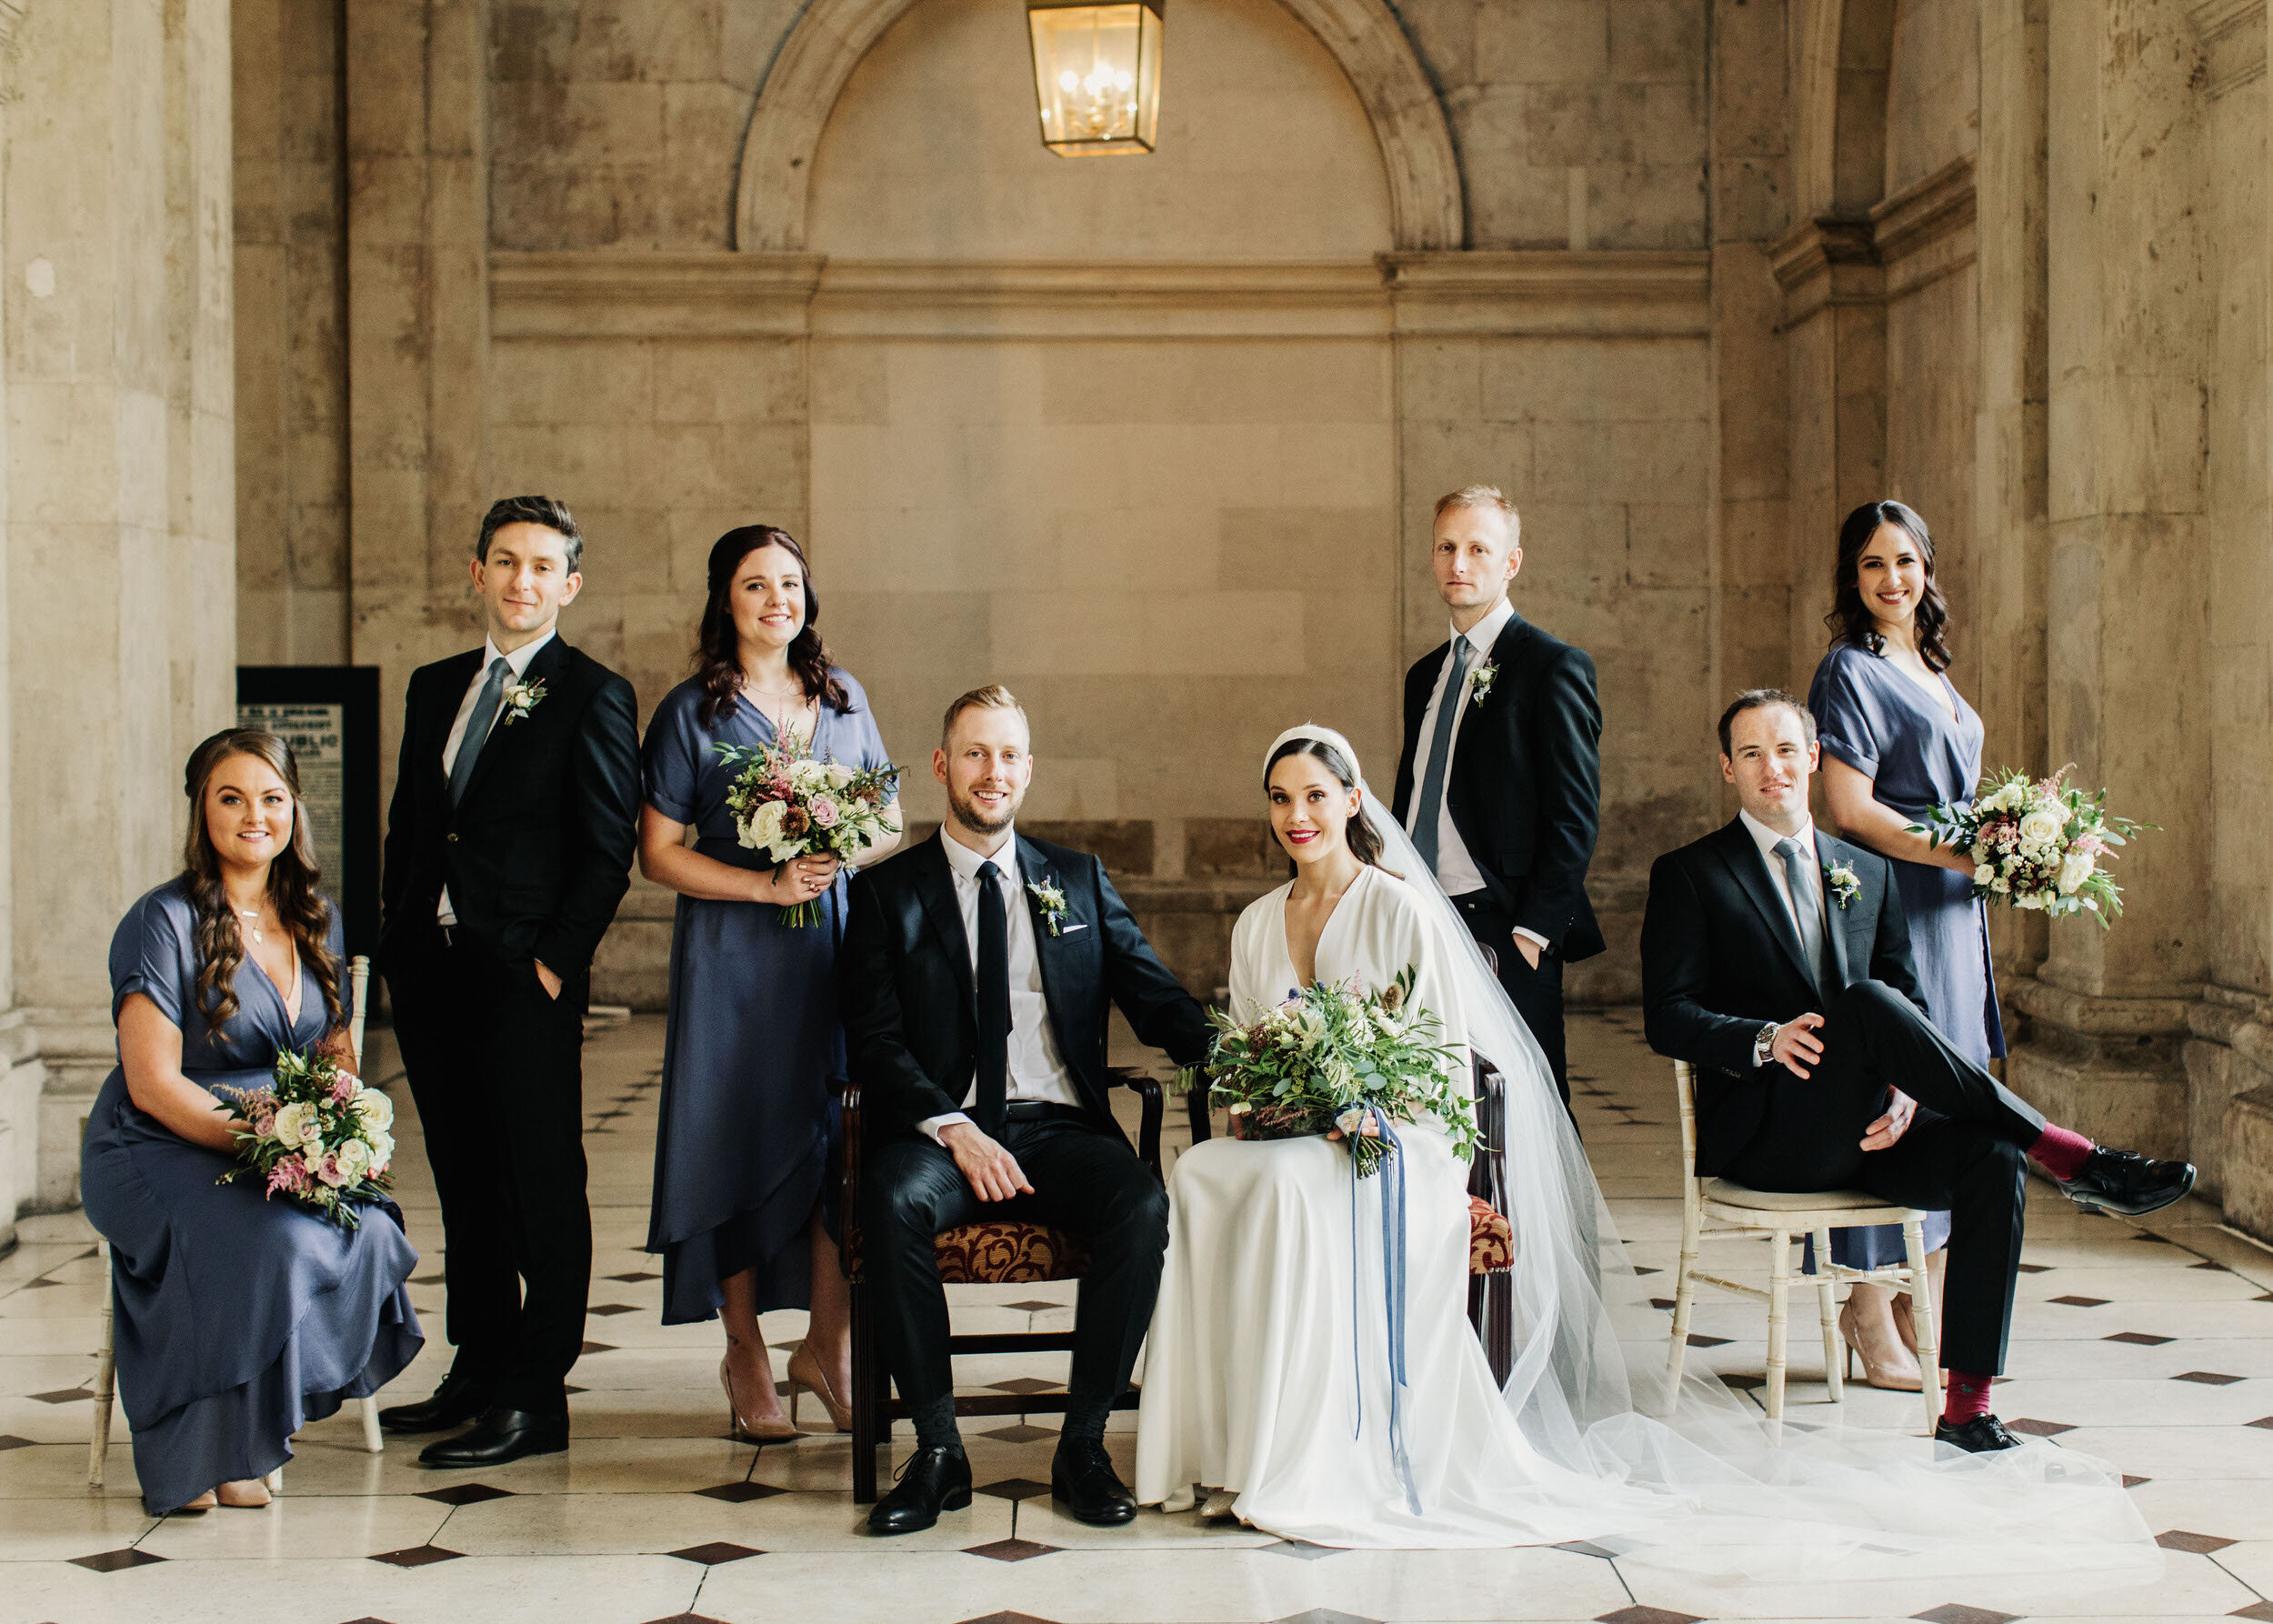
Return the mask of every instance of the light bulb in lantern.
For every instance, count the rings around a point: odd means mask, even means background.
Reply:
[[[1095,4],[1083,0],[1027,0],[1029,35],[1043,143],[1053,152],[1066,155],[1149,153],[1157,145],[1165,0],[1126,0],[1118,4]]]

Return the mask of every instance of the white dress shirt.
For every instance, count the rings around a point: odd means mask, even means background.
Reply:
[[[1007,977],[1013,1026],[1008,1039],[1005,1100],[1037,1102],[1081,1108],[1083,1100],[1058,1048],[1048,1014],[1038,960],[1032,910],[1026,905],[1013,829],[991,854],[980,854],[943,830],[936,836],[946,856],[965,930],[975,978],[978,972],[979,908],[988,905],[1007,910]],[[919,1128],[936,1142],[945,1126],[971,1120],[964,1110],[923,1119]],[[980,882],[978,868],[992,860],[1000,871],[991,888]],[[976,1074],[962,1095],[966,1108],[976,1103]]]
[[[1797,937],[1800,933],[1799,922],[1790,892],[1783,859],[1775,848],[1786,837],[1753,817],[1748,811],[1742,811],[1739,819],[1757,847],[1777,895],[1782,899]],[[1830,917],[1821,863],[1817,855],[1813,824],[1808,818],[1792,837],[1798,841],[1805,862],[1805,868],[1814,887],[1818,917],[1824,920],[1827,928]],[[1823,950],[1830,951],[1827,941]]]
[[[1486,883],[1458,832],[1450,810],[1450,760],[1446,768],[1446,792],[1438,814],[1437,876],[1446,895],[1455,897],[1486,889]],[[1471,650],[1448,744],[1449,757],[1457,757],[1460,731],[1470,707],[1467,703],[1477,667],[1490,662],[1493,647],[1514,615],[1511,601],[1504,596],[1466,635],[1453,626],[1449,635],[1454,640],[1465,637]],[[1414,804],[1408,815],[1407,832],[1410,835],[1419,813],[1419,787],[1425,782],[1439,715],[1453,663],[1449,648],[1421,722],[1413,769]],[[1547,937],[1518,926],[1514,932],[1541,947],[1547,947]]]
[[[474,716],[476,703],[490,669],[497,658],[506,657],[511,671],[509,681],[516,684],[525,679],[526,669],[537,653],[557,635],[551,630],[509,654],[501,654],[492,640],[486,637],[482,658],[461,702],[444,747],[442,763],[446,784],[453,769]],[[436,921],[445,927],[456,925],[456,919],[446,886],[440,892]],[[490,731],[494,732],[498,723],[493,719]]]

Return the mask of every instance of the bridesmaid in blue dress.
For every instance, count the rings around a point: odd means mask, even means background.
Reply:
[[[85,1214],[112,1247],[116,1379],[145,1506],[153,1513],[267,1504],[263,1479],[291,1456],[290,1435],[382,1386],[412,1362],[424,1340],[405,1285],[417,1260],[391,1204],[369,1206],[353,1231],[284,1200],[267,1200],[258,1181],[215,1182],[236,1163],[237,1091],[265,1088],[280,1049],[325,1044],[349,1061],[341,997],[342,921],[320,891],[295,763],[284,739],[260,729],[231,729],[204,742],[185,773],[191,808],[183,875],[138,899],[117,927],[109,959],[120,1060],[97,1094],[83,1141],[81,1185]]]
[[[1907,917],[1920,984],[1932,1020],[1959,1052],[1983,1067],[2006,1052],[1990,962],[1985,907],[1970,894],[1970,857],[1906,832],[1937,804],[1969,800],[1980,776],[1984,726],[1948,677],[1947,607],[1934,579],[1932,538],[1918,514],[1889,499],[1858,506],[1843,523],[1836,569],[1837,604],[1827,619],[1836,636],[1813,680],[1808,699],[1823,745],[1822,778],[1829,819],[1846,837],[1890,858]],[[1872,1385],[1915,1391],[1920,1384],[1907,1298],[1878,1287],[1857,1286],[1842,1318],[1842,1331],[1862,1358]],[[1902,1244],[1898,1227],[1842,1230],[1833,1238],[1836,1261],[1862,1267],[1900,1261]],[[1948,1219],[1935,1213],[1927,1225],[1938,1300]]]
[[[819,1397],[839,1430],[849,1429],[849,1301],[833,1237],[840,1116],[833,1083],[846,1074],[834,977],[848,877],[831,857],[805,857],[779,866],[740,846],[726,795],[737,771],[721,761],[715,747],[798,739],[818,758],[863,768],[889,763],[864,690],[830,659],[815,625],[819,608],[801,547],[783,530],[753,525],[729,531],[713,546],[694,676],[664,697],[646,733],[639,865],[646,877],[678,892],[648,1250],[664,1256],[666,1324],[723,1318],[728,1344],[719,1370],[736,1431],[759,1440],[794,1436],[794,1419],[784,1415],[757,1315],[775,1308],[810,1308],[808,1336],[787,1363],[791,1383]],[[785,927],[783,909],[818,897],[825,905],[820,927]],[[896,846],[897,837],[858,855],[872,862]]]

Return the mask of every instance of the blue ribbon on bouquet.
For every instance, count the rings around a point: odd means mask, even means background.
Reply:
[[[1401,1397],[1407,1384],[1406,1316],[1406,1181],[1401,1143],[1388,1117],[1376,1105],[1364,1109],[1388,1148],[1378,1175],[1385,1180],[1382,1205],[1383,1272],[1387,1361],[1390,1375],[1389,1443],[1391,1459],[1413,1515],[1422,1515],[1404,1434]],[[1360,1123],[1358,1132],[1351,1135],[1353,1279],[1353,1308],[1361,1268],[1357,1253],[1357,1220],[1361,1182],[1355,1145],[1366,1124]],[[1361,1337],[1353,1313],[1353,1358],[1358,1413],[1354,1437],[1362,1435],[1364,1374]]]

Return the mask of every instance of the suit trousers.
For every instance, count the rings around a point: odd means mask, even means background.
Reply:
[[[494,1384],[497,1403],[541,1415],[566,1411],[566,1378],[582,1349],[592,1259],[592,1238],[581,1128],[581,1027],[589,976],[566,977],[558,998],[547,997],[530,961],[508,961],[458,930],[446,936],[437,926],[390,953],[386,976],[399,1045],[443,1210],[447,1335],[456,1349],[453,1370]]]
[[[1498,981],[1543,1051],[1558,1093],[1567,1110],[1570,1098],[1567,1070],[1562,982],[1563,961],[1559,955],[1542,948],[1537,967],[1527,963],[1513,937],[1513,917],[1494,904],[1486,893],[1473,892],[1451,898],[1476,940],[1495,955]]]
[[[1068,1389],[1074,1398],[1106,1402],[1125,1391],[1153,1312],[1167,1237],[1168,1203],[1163,1185],[1120,1138],[1069,1118],[1009,1122],[996,1138],[1018,1162],[1034,1191],[999,1203],[981,1203],[946,1150],[923,1137],[896,1138],[876,1145],[866,1155],[861,1181],[864,1268],[875,1295],[880,1346],[902,1398],[913,1408],[952,1395],[948,1306],[933,1256],[936,1235],[966,1223],[1000,1219],[1040,1223],[1082,1236],[1090,1246],[1090,1265],[1079,1286]]]
[[[2043,1116],[1958,1052],[1911,1003],[1879,981],[1853,984],[1832,1001],[1818,1036],[1825,1056],[1806,1079],[1776,1062],[1755,1074],[1770,1094],[1759,1134],[1723,1168],[1728,1178],[1757,1190],[1797,1192],[1852,1188],[1912,1208],[1951,1212],[1941,1359],[1944,1368],[1973,1375],[2000,1375],[2008,1338],[2023,1235],[2027,1151],[2045,1130]],[[1902,1138],[1886,1149],[1865,1152],[1859,1142],[1898,1087],[1922,1108]]]

